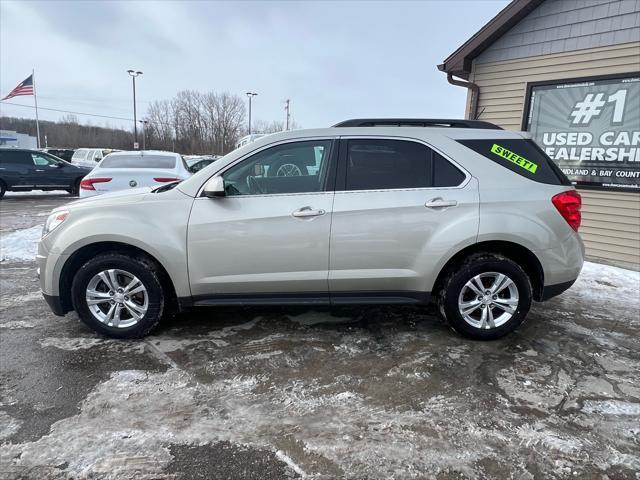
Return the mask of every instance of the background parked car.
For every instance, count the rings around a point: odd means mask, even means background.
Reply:
[[[218,159],[222,157],[219,156],[211,155],[192,155],[188,156],[185,156],[184,159],[191,173],[195,173],[204,168]]]
[[[166,183],[187,179],[191,174],[181,155],[173,152],[155,151],[123,151],[107,155],[82,181],[80,187],[80,197],[86,197],[114,191],[140,187],[154,187]]]
[[[45,148],[41,150],[64,160],[70,163],[75,151],[74,149],[53,148]]]
[[[96,166],[105,156],[119,150],[100,148],[80,148],[75,151],[72,158],[71,162],[78,165],[87,166],[92,168]]]
[[[80,182],[85,175],[90,172],[90,168],[74,165],[47,153],[36,150],[8,148],[0,148],[0,199],[6,191],[55,190],[66,190],[73,195],[78,194]]]
[[[264,137],[267,134],[251,134],[245,136],[238,140],[236,144],[236,149],[240,148],[243,146],[253,142],[260,138]]]

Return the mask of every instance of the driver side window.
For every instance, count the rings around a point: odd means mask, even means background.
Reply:
[[[227,170],[223,175],[227,196],[282,194],[319,192],[323,190],[328,170],[332,140],[314,140],[310,141],[287,143],[266,149],[252,156]]]
[[[52,158],[41,154],[37,154],[33,153],[31,156],[33,161],[36,166],[46,166],[48,165],[53,166],[58,165],[59,162],[56,161]]]

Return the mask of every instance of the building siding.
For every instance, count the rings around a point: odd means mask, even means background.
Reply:
[[[547,0],[534,10],[475,59],[478,64],[575,51],[581,49],[602,47],[640,41],[640,0]]]
[[[479,119],[489,121],[508,129],[521,130],[527,82],[533,82],[622,73],[640,72],[640,41],[629,43],[550,54],[485,63],[474,61],[470,79],[480,87],[478,106]],[[581,234],[585,242],[588,257],[631,268],[640,269],[640,193],[628,193],[580,189],[583,199],[583,224]],[[549,3],[565,3],[551,0],[539,7]]]

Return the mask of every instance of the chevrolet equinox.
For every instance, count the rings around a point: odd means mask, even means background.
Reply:
[[[141,337],[151,331],[166,312],[203,306],[252,305],[436,304],[440,315],[456,331],[471,338],[494,339],[513,331],[524,321],[533,300],[541,302],[567,290],[579,276],[585,251],[579,235],[581,198],[561,171],[534,142],[521,133],[503,130],[489,123],[469,120],[361,119],[346,121],[327,129],[292,131],[266,136],[236,150],[183,181],[150,188],[129,190],[76,201],[54,210],[46,221],[37,256],[42,291],[53,312],[59,316],[75,310],[82,321],[101,334],[121,338]]]

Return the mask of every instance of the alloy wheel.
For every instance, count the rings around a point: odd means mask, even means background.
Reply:
[[[506,275],[496,272],[486,272],[475,276],[465,283],[459,295],[458,302],[459,313],[468,324],[478,329],[492,329],[502,326],[511,319],[517,310],[519,302],[519,291],[513,280]]]
[[[285,163],[278,168],[276,172],[276,176],[282,177],[283,176],[301,176],[302,174],[301,168],[294,164],[289,163]]]
[[[143,318],[147,311],[149,304],[149,297],[146,287],[136,276],[124,270],[118,269],[108,269],[95,274],[87,285],[85,296],[88,308],[93,316],[99,321],[110,327],[125,328],[135,325]]]

